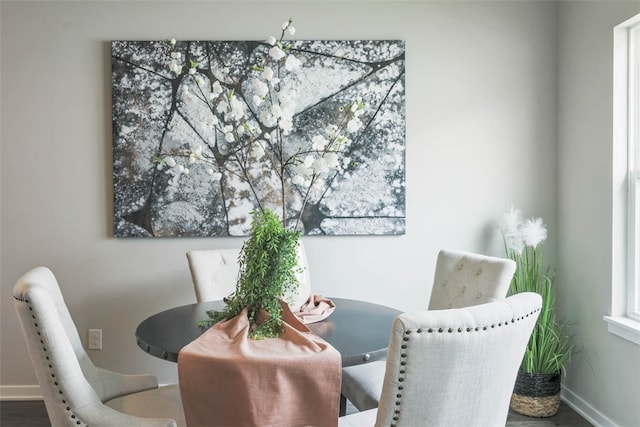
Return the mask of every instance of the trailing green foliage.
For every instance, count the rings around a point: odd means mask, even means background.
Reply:
[[[301,270],[297,263],[297,250],[300,232],[285,229],[276,214],[268,209],[253,212],[253,221],[249,239],[243,245],[239,259],[240,272],[235,291],[224,310],[207,312],[209,318],[200,322],[200,326],[209,326],[223,319],[228,319],[239,315],[246,306],[251,327],[249,337],[256,339],[278,336],[283,329],[281,300],[289,293],[295,290],[298,285],[296,274]],[[266,321],[259,323],[257,314],[262,308],[270,315]]]
[[[542,309],[527,346],[520,370],[526,373],[553,373],[561,371],[577,352],[573,339],[567,332],[567,325],[556,318],[554,289],[555,273],[548,267],[543,271],[541,246],[526,246],[519,252],[509,247],[505,242],[507,256],[516,262],[516,270],[510,286],[509,295],[524,292],[534,292],[540,294],[542,298]]]

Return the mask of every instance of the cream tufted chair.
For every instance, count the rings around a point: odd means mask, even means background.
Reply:
[[[214,250],[192,250],[186,253],[193,283],[197,302],[220,300],[235,292],[239,269],[238,261],[241,249],[216,249]],[[292,309],[297,309],[307,302],[311,291],[311,282],[306,253],[301,241],[298,248],[298,263],[303,268],[303,272],[297,276],[300,285],[295,294],[290,296]]]
[[[157,379],[151,375],[125,375],[97,367],[92,362],[83,348],[76,327],[66,306],[56,279],[47,267],[38,267],[28,272],[19,279],[14,288],[14,302],[52,426],[60,426],[145,427],[186,426],[178,386],[174,385],[158,388]]]
[[[238,260],[241,249],[217,249],[215,250],[191,250],[186,254],[191,274],[197,302],[217,300],[221,300],[231,294],[235,291],[237,278],[239,269]]]
[[[467,307],[505,298],[516,268],[515,262],[509,259],[488,256],[459,251],[441,250],[438,255],[432,290],[428,308],[430,310]]]
[[[519,367],[542,304],[541,296],[534,293],[520,293],[505,299],[469,307],[440,310],[429,310],[400,314],[393,323],[379,407],[339,418],[339,427],[386,426],[505,426],[511,397]]]
[[[466,307],[485,303],[505,298],[516,267],[512,260],[459,251],[447,250],[441,250],[438,255],[428,310],[437,310]],[[384,376],[385,360],[343,368],[342,393],[343,397],[349,400],[360,411],[377,407]]]

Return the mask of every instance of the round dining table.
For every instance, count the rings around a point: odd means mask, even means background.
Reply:
[[[306,326],[338,350],[341,355],[343,368],[385,358],[391,332],[392,320],[402,312],[386,306],[364,301],[340,298],[330,298],[335,304],[335,311],[324,320]],[[209,301],[171,308],[150,316],[141,322],[136,330],[136,338],[138,346],[151,355],[168,361],[177,362],[179,353],[182,348],[200,336],[206,329],[197,325],[200,321],[208,318],[207,310],[221,310],[224,306],[224,301]]]

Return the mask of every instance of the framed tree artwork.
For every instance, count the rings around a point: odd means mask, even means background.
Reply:
[[[307,235],[392,235],[405,233],[405,42],[392,40],[324,41],[287,41],[112,41],[112,82],[114,233],[120,237],[246,236],[250,230],[251,212],[260,207],[269,207],[284,218],[285,223]]]

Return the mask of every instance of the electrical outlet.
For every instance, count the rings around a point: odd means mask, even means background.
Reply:
[[[89,329],[88,334],[88,349],[93,350],[102,350],[102,330],[100,329]]]

